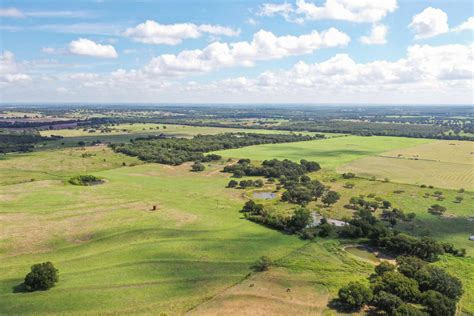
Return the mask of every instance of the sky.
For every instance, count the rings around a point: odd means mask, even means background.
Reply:
[[[0,103],[56,103],[60,102],[105,103],[206,103],[423,104],[474,104],[474,3],[470,0],[274,0],[264,1],[196,0],[136,1],[114,0],[67,1],[43,0],[1,0],[0,5]]]

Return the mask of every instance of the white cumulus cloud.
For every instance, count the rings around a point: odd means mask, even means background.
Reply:
[[[448,17],[446,13],[440,9],[429,7],[413,17],[411,22],[409,26],[415,34],[415,39],[420,39],[429,38],[441,34],[449,32]]]
[[[192,39],[201,37],[204,34],[230,36],[237,36],[240,32],[239,30],[235,30],[231,28],[218,25],[214,25],[206,24],[198,25],[191,23],[165,24],[160,24],[152,20],[148,20],[132,28],[128,28],[123,34],[135,41],[147,44],[159,44],[176,45],[180,43],[185,39]]]
[[[111,45],[102,45],[88,39],[82,38],[70,42],[69,46],[69,50],[72,54],[89,56],[107,58],[115,58],[118,56],[115,48]]]
[[[24,17],[24,14],[19,10],[15,8],[0,8],[0,17],[20,18]]]
[[[454,30],[451,30],[455,32],[470,31],[468,30],[473,31],[474,29],[474,17],[469,17],[466,21],[462,23],[458,26],[452,29]]]
[[[15,57],[13,53],[9,51],[5,51],[0,54],[0,84],[5,84],[12,83],[20,81],[27,81],[31,80],[30,76],[26,74],[21,71],[22,66],[16,62]]]
[[[285,2],[281,4],[267,3],[263,4],[260,8],[258,15],[265,16],[272,16],[279,15],[284,17],[287,21],[300,23],[306,20],[322,20],[326,19],[339,20],[361,23],[372,23],[377,22],[384,18],[388,13],[393,12],[397,9],[397,0],[326,0],[322,5],[318,5],[312,2],[308,2],[304,0],[297,0],[294,5]]]
[[[386,44],[387,42],[388,27],[384,25],[380,24],[374,24],[372,27],[370,34],[366,36],[362,36],[360,39],[361,42],[368,45],[379,45]]]
[[[255,33],[251,42],[246,41],[227,44],[229,43],[214,42],[203,49],[189,50],[183,51],[176,55],[170,54],[161,55],[152,59],[148,65],[144,68],[146,72],[162,75],[182,75],[187,73],[200,72],[208,72],[217,68],[237,66],[252,66],[257,60],[266,60],[283,58],[287,56],[309,54],[320,48],[342,46],[347,45],[350,41],[350,37],[346,34],[336,29],[332,28],[322,32],[312,31],[311,33],[298,36],[285,36],[277,37],[271,32],[261,30]]]

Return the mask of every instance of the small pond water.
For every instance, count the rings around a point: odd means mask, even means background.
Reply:
[[[363,247],[357,246],[350,246],[345,248],[346,251],[356,256],[366,260],[369,260],[373,262],[380,262],[379,258],[373,253],[369,251]]]
[[[277,195],[275,194],[277,193],[269,192],[254,192],[253,195],[253,197],[259,199],[263,199],[268,200],[275,199]]]

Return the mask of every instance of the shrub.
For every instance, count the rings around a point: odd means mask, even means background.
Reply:
[[[266,256],[262,256],[256,261],[252,267],[255,271],[260,272],[267,271],[273,263],[271,259],[270,258]]]
[[[351,282],[346,286],[341,288],[338,293],[339,300],[340,302],[349,306],[354,309],[359,310],[363,306],[370,302],[372,299],[372,293],[368,287],[361,283],[357,282]]]
[[[355,174],[350,172],[346,173],[343,173],[342,177],[345,179],[350,179],[355,177]]]
[[[71,184],[75,185],[86,186],[102,183],[103,181],[102,179],[93,175],[80,175],[71,178],[67,181]]]
[[[229,188],[234,188],[238,186],[238,182],[235,180],[230,180],[227,186]]]
[[[36,264],[31,267],[31,272],[28,273],[25,278],[24,283],[28,291],[47,290],[54,286],[54,285],[58,280],[58,271],[51,262],[43,262],[45,263]]]
[[[418,283],[414,280],[394,271],[384,273],[380,278],[378,278],[373,285],[374,294],[383,291],[390,293],[399,297],[404,301],[411,302],[416,302],[420,296],[420,292],[418,287]]]
[[[194,163],[191,168],[191,171],[196,172],[204,171],[205,170],[205,166],[199,161],[198,161],[194,162]]]
[[[441,215],[446,211],[446,207],[444,207],[438,204],[433,204],[428,210],[429,213],[435,215]]]

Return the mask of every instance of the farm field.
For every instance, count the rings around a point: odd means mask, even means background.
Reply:
[[[456,189],[462,188],[473,191],[474,189],[474,147],[473,142],[452,141],[436,141],[431,143],[408,148],[395,150],[382,153],[376,156],[362,158],[351,162],[338,168],[338,172],[352,172],[363,177],[370,177],[374,176],[380,179],[387,177],[394,182],[432,185],[436,187]]]
[[[312,141],[283,144],[259,145],[242,148],[214,152],[224,157],[245,158],[261,161],[274,158],[279,159],[288,159],[296,161],[305,159],[319,162],[322,168],[329,169],[333,169],[338,166],[360,158],[377,154],[390,150],[411,147],[432,142],[434,140],[394,137],[384,137],[374,136],[370,137],[356,136],[344,136]]]

